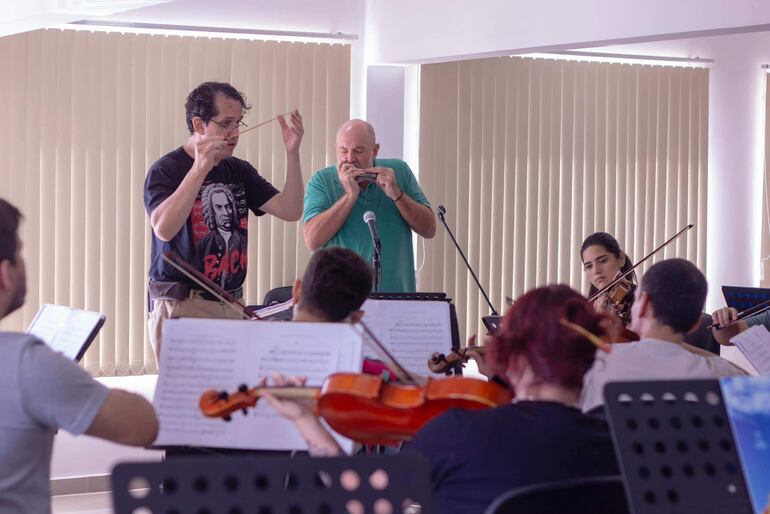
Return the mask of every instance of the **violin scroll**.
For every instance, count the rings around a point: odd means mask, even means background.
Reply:
[[[253,408],[259,398],[258,388],[249,389],[245,384],[242,384],[235,393],[229,393],[226,391],[208,390],[203,393],[199,400],[199,407],[202,413],[208,417],[219,417],[227,421],[231,420],[230,415],[235,412],[241,410],[246,414],[248,408]]]
[[[478,360],[484,356],[484,347],[478,346],[469,346],[458,350],[454,350],[447,354],[437,352],[431,355],[428,362],[428,366],[432,373],[443,374],[448,372],[457,365],[464,365],[470,359]]]

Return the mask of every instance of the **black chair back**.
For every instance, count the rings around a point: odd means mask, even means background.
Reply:
[[[712,315],[705,313],[703,313],[697,328],[691,332],[685,335],[685,342],[691,345],[713,353],[719,356],[720,346],[714,337],[711,330],[707,328],[712,324]]]
[[[286,302],[292,298],[292,286],[282,286],[269,290],[266,294],[263,303],[264,306],[268,306],[273,304]]]
[[[602,476],[539,484],[512,490],[498,497],[486,510],[484,514],[629,514],[629,511],[621,477],[617,476]]]

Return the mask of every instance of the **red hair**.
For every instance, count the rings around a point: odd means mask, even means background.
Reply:
[[[505,315],[500,329],[490,342],[487,352],[487,361],[493,372],[503,378],[517,357],[526,357],[533,372],[540,380],[575,389],[582,388],[583,376],[593,363],[597,347],[584,336],[562,324],[561,319],[577,324],[600,337],[606,334],[601,325],[605,315],[596,312],[593,306],[581,295],[566,285],[552,285],[531,290],[514,303]]]

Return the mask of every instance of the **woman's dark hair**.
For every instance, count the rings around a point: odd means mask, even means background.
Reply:
[[[229,98],[239,101],[244,111],[251,109],[246,103],[245,96],[231,85],[227,83],[215,82],[204,82],[191,91],[188,96],[185,103],[186,115],[186,121],[190,134],[193,134],[194,130],[192,121],[195,116],[200,117],[204,122],[208,123],[211,119],[219,114],[216,108],[215,102],[216,94],[220,93]]]
[[[303,275],[300,302],[303,309],[316,314],[331,322],[343,321],[353,312],[360,309],[372,289],[373,276],[371,267],[357,254],[350,250],[337,247],[320,249],[314,253]]]
[[[628,271],[633,265],[633,263],[626,253],[622,251],[618,242],[613,236],[605,232],[595,232],[587,237],[583,242],[580,250],[581,260],[583,262],[583,254],[588,247],[597,245],[602,247],[615,257],[619,259],[625,255],[625,261],[620,270],[621,273]],[[590,297],[594,296],[598,289],[591,283],[588,295]],[[630,281],[636,283],[636,278],[635,271],[625,277]]]
[[[0,199],[0,261],[9,260],[12,264],[16,264],[16,254],[18,247],[18,228],[22,217],[19,210],[4,199]]]
[[[593,363],[597,348],[589,339],[561,323],[562,319],[577,324],[600,337],[606,334],[601,324],[605,315],[597,312],[583,296],[566,285],[552,285],[531,290],[513,304],[504,317],[501,328],[488,344],[487,361],[492,371],[503,378],[515,359],[521,355],[526,358],[533,372],[540,380],[573,389],[582,388],[583,376]]]

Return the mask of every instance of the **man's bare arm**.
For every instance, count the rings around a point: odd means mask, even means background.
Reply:
[[[325,211],[317,215],[303,225],[303,232],[305,243],[309,250],[314,251],[320,248],[336,234],[348,218],[357,198],[352,197],[351,195],[345,194],[331,207]]]
[[[302,214],[304,190],[304,186],[301,172],[300,159],[298,151],[293,153],[287,153],[287,176],[283,191],[275,195],[261,206],[260,210],[286,221],[295,221],[299,220]]]
[[[175,191],[155,208],[150,215],[150,223],[156,237],[163,241],[170,241],[184,225],[189,216],[198,193],[203,182],[210,171],[219,160],[220,153],[225,144],[225,138],[212,136],[194,142],[194,162],[191,168]]]
[[[86,434],[122,444],[134,446],[148,446],[154,441],[158,434],[159,424],[154,408],[148,401],[139,395],[118,389],[111,389],[102,407],[86,432]]]
[[[415,201],[407,194],[403,194],[400,199],[395,203],[401,215],[410,227],[419,235],[427,239],[434,238],[436,231],[436,222],[434,213],[430,208],[420,203]]]

